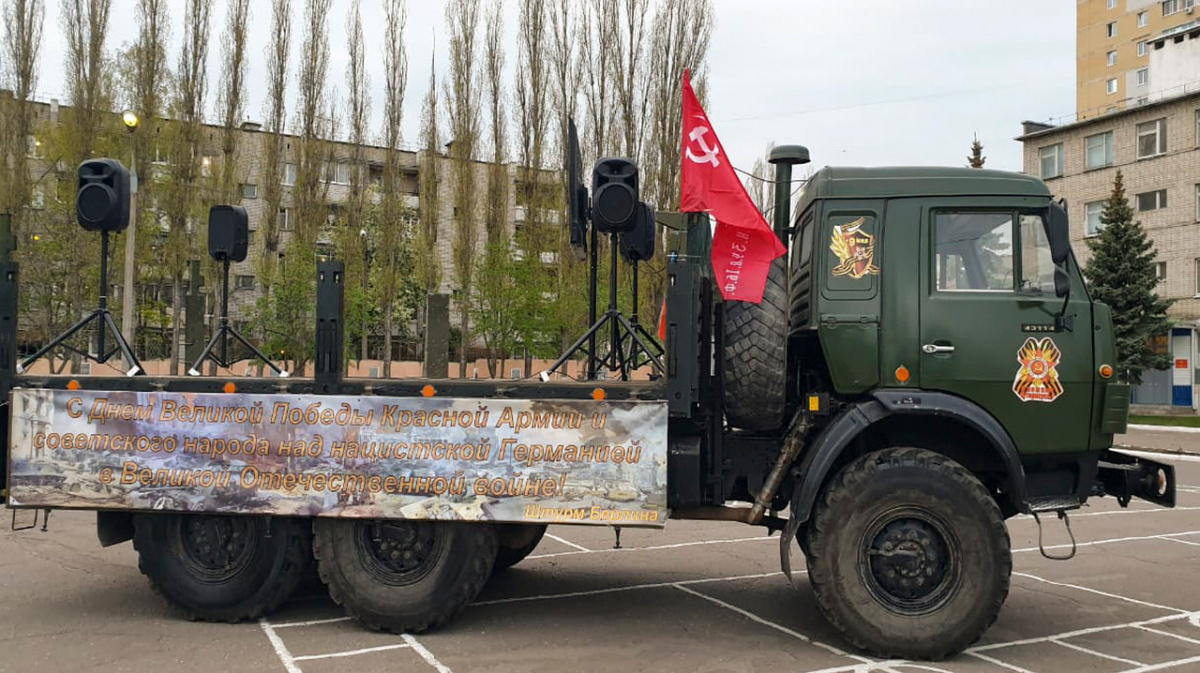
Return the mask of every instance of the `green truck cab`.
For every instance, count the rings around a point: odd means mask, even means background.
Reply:
[[[733,303],[719,307],[723,424],[700,453],[727,466],[716,494],[700,486],[689,493],[700,510],[725,500],[751,500],[758,508],[739,520],[782,528],[780,561],[790,573],[791,540],[798,540],[821,611],[855,646],[881,656],[939,659],[964,649],[994,621],[1008,592],[1012,561],[1005,518],[1054,512],[1062,519],[1093,496],[1115,495],[1124,506],[1133,497],[1174,506],[1173,468],[1111,451],[1114,434],[1125,431],[1130,387],[1119,381],[1111,311],[1091,298],[1068,242],[1067,215],[1040,180],[1025,175],[975,168],[824,168],[811,176],[791,218],[786,200],[775,199],[775,230],[790,247],[786,264],[777,259],[761,304]],[[807,160],[805,148],[781,146],[773,151],[777,184],[788,184],[791,164]],[[764,366],[764,353],[786,352],[786,367]],[[763,476],[739,481],[756,461]],[[708,512],[704,518],[740,518]]]

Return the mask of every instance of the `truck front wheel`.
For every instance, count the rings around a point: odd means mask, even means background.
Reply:
[[[938,660],[959,652],[976,640],[994,621],[1008,593],[1012,563],[1009,537],[1000,509],[979,480],[952,459],[918,448],[880,450],[859,458],[841,470],[824,489],[807,530],[807,561],[810,581],[822,613],[854,646],[880,656]]]
[[[497,553],[497,537],[493,526],[481,523],[456,523],[425,521],[383,521],[340,519],[318,519],[314,524],[314,549],[320,575],[334,601],[343,606],[348,614],[367,628],[397,632],[418,632],[443,624],[462,611],[488,581]]]
[[[139,557],[139,570],[147,576],[154,589],[191,618],[200,620],[234,622],[261,617],[277,608],[290,597],[309,566],[311,558],[311,537],[308,522],[296,519],[243,516],[219,516],[184,514],[140,514],[135,517],[134,545]]]

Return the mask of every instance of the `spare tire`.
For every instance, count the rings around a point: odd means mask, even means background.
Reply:
[[[787,258],[785,254],[771,264],[761,304],[732,300],[725,303],[723,332],[724,406],[726,419],[731,426],[752,431],[767,431],[779,428],[784,421],[787,375],[786,347],[788,336]]]

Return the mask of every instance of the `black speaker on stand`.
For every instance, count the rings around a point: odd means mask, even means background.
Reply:
[[[257,348],[231,326],[228,317],[229,271],[231,262],[245,261],[248,250],[248,215],[242,206],[218,205],[210,208],[209,221],[209,255],[223,265],[222,301],[219,327],[188,372],[192,376],[201,376],[200,368],[206,359],[211,358],[217,365],[227,368],[232,364],[228,354],[229,337],[236,339],[275,372],[279,377],[285,378],[289,375],[273,363]],[[219,354],[213,352],[219,345]]]
[[[626,368],[631,371],[652,361],[650,354],[660,358],[665,353],[660,343],[643,328],[639,321],[639,263],[653,259],[657,233],[654,207],[639,201],[633,229],[619,235],[620,254],[632,267],[632,309],[629,316],[629,322],[633,329],[631,333],[626,335],[623,348],[627,355]],[[641,351],[642,344],[648,344],[653,350],[649,352]],[[639,340],[632,337],[633,332],[643,337]]]
[[[107,307],[109,233],[126,229],[129,221],[130,203],[130,177],[128,171],[119,161],[103,158],[84,161],[78,168],[77,221],[84,230],[101,232],[100,290],[98,307],[62,334],[49,342],[17,366],[17,374],[24,373],[30,365],[47,352],[59,345],[99,364],[104,364],[119,351],[130,369],[126,373],[127,377],[144,374],[144,370],[121,333]],[[96,352],[83,352],[65,341],[94,322],[96,323]],[[111,331],[117,346],[110,351],[106,351],[106,331]],[[133,301],[132,288],[126,288],[126,301]]]
[[[660,359],[655,353],[662,353],[661,347],[620,312],[617,304],[619,237],[633,232],[637,227],[639,216],[646,217],[646,206],[638,200],[638,167],[633,161],[621,158],[606,158],[597,162],[593,170],[592,202],[590,212],[592,227],[591,264],[594,278],[597,261],[596,233],[604,233],[610,236],[609,308],[559,359],[540,375],[544,382],[575,353],[582,352],[588,356],[588,378],[594,378],[595,364],[601,364],[611,370],[619,371],[621,380],[628,380],[634,360],[627,355],[641,352],[660,374],[666,374]],[[608,353],[601,358],[597,352],[596,338],[607,325],[610,329]],[[596,294],[596,284],[593,279],[591,293],[593,307]],[[568,160],[574,164],[574,153],[569,152]],[[628,350],[624,343],[628,340],[633,344]],[[568,170],[570,176],[578,173],[574,170]],[[652,214],[648,226],[653,227]]]

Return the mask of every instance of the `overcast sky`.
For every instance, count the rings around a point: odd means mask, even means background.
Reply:
[[[1021,170],[1020,121],[1068,116],[1074,112],[1075,2],[1035,0],[973,1],[953,0],[862,1],[830,0],[714,0],[716,20],[709,58],[709,117],[735,164],[747,170],[768,143],[808,145],[816,168],[825,165],[964,165],[973,133],[984,143],[988,168]],[[404,126],[405,141],[417,141],[419,110],[428,83],[431,55],[440,74],[446,66],[443,0],[409,0],[406,43],[410,67]],[[267,0],[252,0],[248,118],[262,121],[271,12]],[[40,99],[63,98],[63,51],[58,0],[48,0],[37,92]],[[374,127],[378,131],[381,109],[383,14],[379,1],[363,0],[368,66],[372,76]],[[330,81],[345,93],[345,19],[351,0],[333,0],[329,24],[331,52]],[[114,0],[108,48],[112,50],[136,39],[135,0]],[[214,5],[210,65],[210,93],[217,87],[225,1]],[[182,35],[182,0],[168,0],[172,9],[171,61],[174,65]],[[516,57],[516,1],[506,1],[509,71]],[[299,43],[301,0],[294,3],[293,42]]]

